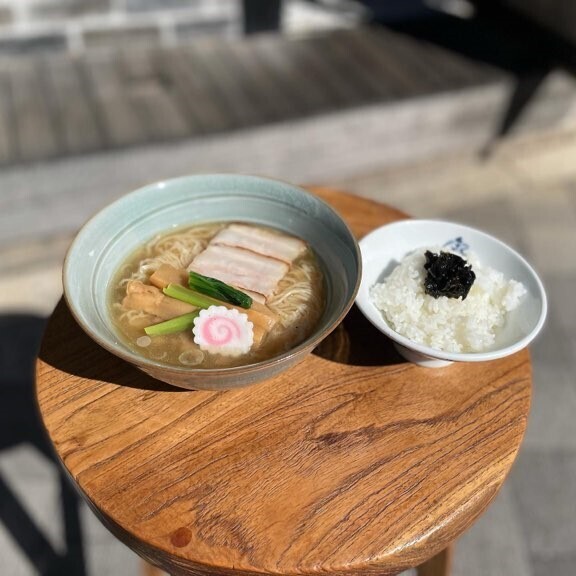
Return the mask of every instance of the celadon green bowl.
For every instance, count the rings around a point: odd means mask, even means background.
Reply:
[[[68,250],[63,267],[63,287],[65,300],[74,318],[84,331],[99,345],[159,380],[185,389],[225,390],[246,386],[275,376],[304,359],[342,320],[354,302],[361,278],[361,260],[359,247],[353,235],[338,213],[323,201],[299,187],[271,179],[242,175],[218,174],[188,176],[152,184],[127,194],[100,211],[81,228]],[[206,369],[169,366],[146,358],[133,351],[116,332],[109,311],[109,284],[120,266],[138,247],[158,234],[183,226],[216,221],[242,221],[269,226],[299,237],[308,242],[317,255],[325,276],[326,292],[325,310],[314,332],[303,342],[287,352],[262,362],[231,368]]]

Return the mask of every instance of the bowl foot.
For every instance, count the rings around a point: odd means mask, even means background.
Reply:
[[[451,361],[435,358],[416,352],[394,342],[395,349],[407,360],[422,367],[435,368],[439,368],[447,366],[454,362]]]

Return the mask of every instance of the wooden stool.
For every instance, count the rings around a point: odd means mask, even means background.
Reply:
[[[420,565],[420,576],[447,574],[450,544],[473,522],[494,498],[516,457],[525,429],[531,394],[531,371],[528,351],[488,363],[453,364],[442,369],[425,369],[403,361],[386,338],[373,328],[354,307],[339,328],[307,360],[276,378],[247,388],[220,393],[177,389],[154,380],[99,347],[83,333],[61,301],[49,321],[37,365],[37,399],[44,425],[65,468],[92,509],[113,534],[146,560],[173,575],[231,576],[280,575],[389,575]],[[329,190],[315,189],[343,215],[359,238],[375,227],[406,216],[390,207]]]

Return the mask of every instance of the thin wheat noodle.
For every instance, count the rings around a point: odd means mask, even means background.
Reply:
[[[257,350],[250,352],[244,362],[256,362],[290,349],[308,335],[318,321],[324,309],[323,277],[312,253],[308,253],[293,263],[289,271],[280,282],[275,293],[266,301],[269,308],[278,315],[280,321],[267,337],[264,345]],[[121,305],[128,281],[137,280],[147,283],[150,275],[164,263],[179,269],[186,269],[195,256],[205,249],[211,238],[226,224],[215,223],[172,232],[165,236],[157,236],[150,241],[123,266],[114,280],[114,291],[112,307],[114,320],[121,331],[134,343],[139,334],[135,330],[158,321],[155,317],[140,311],[126,310]],[[201,352],[194,343],[191,336],[183,334],[178,345],[179,350],[167,362],[188,366],[209,363],[207,367],[225,366],[227,361],[215,355],[205,355],[197,364],[193,363]],[[156,347],[156,339],[146,349],[138,349],[142,353],[152,356]]]

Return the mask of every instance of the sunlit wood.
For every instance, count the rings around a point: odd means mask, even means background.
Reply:
[[[424,369],[401,360],[387,339],[378,332],[353,308],[343,324],[305,361],[277,378],[246,388],[220,393],[179,390],[151,379],[93,343],[76,324],[62,301],[49,322],[37,367],[37,395],[41,416],[59,457],[90,506],[113,533],[136,552],[174,575],[341,574],[392,574],[420,564],[449,546],[490,504],[509,471],[524,435],[531,396],[530,358],[526,351],[489,363],[454,364],[442,369]],[[345,217],[357,235],[406,215],[384,205],[324,189],[314,189]]]

